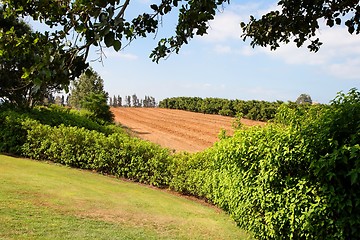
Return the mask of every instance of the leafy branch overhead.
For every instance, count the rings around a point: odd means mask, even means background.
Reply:
[[[130,0],[121,1],[117,0],[102,1],[102,0],[89,1],[81,0],[48,1],[10,0],[4,0],[3,5],[5,17],[17,16],[30,16],[35,20],[39,21],[57,29],[52,32],[50,40],[54,41],[65,40],[71,35],[75,33],[75,39],[68,48],[75,50],[86,59],[91,45],[100,46],[103,41],[106,47],[113,47],[115,51],[119,51],[122,47],[123,41],[131,41],[139,37],[146,37],[150,33],[154,34],[158,30],[160,17],[167,14],[174,8],[179,8],[179,20],[176,30],[176,36],[160,40],[159,44],[154,50],[151,56],[154,61],[158,62],[160,58],[164,57],[172,51],[178,52],[182,45],[188,43],[188,39],[194,37],[194,35],[201,35],[205,34],[208,28],[207,21],[214,19],[217,8],[228,0],[198,1],[162,0],[159,4],[152,4],[149,9],[149,13],[142,13],[130,20],[125,19],[125,12],[130,4]]]
[[[230,0],[159,0],[157,4],[150,4],[147,12],[141,12],[136,17],[128,19],[124,17],[131,4],[130,0],[59,0],[55,1],[9,0],[0,0],[0,64],[1,76],[6,76],[6,84],[0,85],[0,97],[11,102],[17,101],[17,94],[21,88],[21,96],[31,96],[27,99],[22,98],[21,102],[32,102],[40,100],[43,92],[52,89],[66,89],[71,81],[78,77],[88,67],[87,59],[91,46],[99,47],[101,52],[103,46],[119,51],[128,43],[140,37],[147,37],[151,34],[156,35],[157,31],[161,25],[162,17],[176,10],[178,18],[174,36],[170,36],[159,40],[158,44],[150,55],[153,61],[158,62],[173,52],[178,53],[183,44],[187,44],[194,36],[207,34],[209,26],[208,22],[214,19],[219,9],[230,3]],[[278,10],[264,14],[260,19],[250,16],[249,22],[240,24],[243,31],[242,40],[251,39],[250,46],[269,46],[273,50],[277,49],[281,43],[288,43],[292,41],[299,47],[306,43],[311,51],[318,51],[322,43],[316,35],[322,21],[329,27],[344,24],[350,34],[359,34],[360,9],[359,1],[349,0],[327,0],[309,1],[279,0],[278,5]],[[43,32],[38,32],[26,27],[21,19],[32,19],[48,26],[50,30]]]
[[[319,38],[316,36],[322,22],[329,27],[333,27],[336,25],[340,25],[344,24],[350,34],[360,34],[360,28],[359,24],[360,18],[360,10],[359,1],[353,0],[327,0],[307,1],[281,0],[277,3],[280,10],[272,11],[264,15],[259,20],[251,16],[248,23],[241,22],[241,27],[243,31],[243,40],[251,38],[251,47],[260,46],[264,47],[269,46],[272,50],[276,50],[280,45],[280,43],[287,43],[294,41],[297,47],[301,47],[306,42],[308,42],[308,47],[310,51],[317,52],[322,44]]]
[[[57,28],[49,34],[49,41],[58,41],[65,40],[72,35],[76,36],[68,48],[86,58],[89,52],[90,46],[101,46],[102,41],[108,47],[113,47],[116,52],[122,49],[122,43],[132,41],[139,37],[146,37],[150,34],[156,33],[162,16],[168,14],[174,9],[178,9],[178,21],[175,31],[175,35],[168,38],[160,39],[158,45],[151,54],[151,58],[157,62],[172,52],[178,52],[180,48],[196,35],[205,35],[209,27],[208,22],[214,19],[217,10],[225,4],[229,4],[230,0],[210,0],[206,1],[190,0],[162,0],[157,4],[150,4],[149,12],[141,13],[132,19],[126,19],[125,14],[130,4],[130,0],[110,0],[106,1],[100,0],[89,1],[85,0],[40,1],[20,0],[3,0],[4,17],[21,17],[28,16],[49,26]],[[240,23],[243,31],[242,39],[251,38],[251,46],[269,46],[273,49],[277,48],[281,42],[287,43],[293,40],[299,48],[305,41],[310,40],[309,49],[316,52],[322,44],[316,36],[316,32],[319,28],[319,20],[324,19],[329,28],[343,23],[348,27],[349,33],[359,33],[360,6],[358,1],[350,0],[341,1],[333,0],[307,1],[281,0],[277,3],[280,10],[272,11],[264,15],[258,20],[251,16],[248,23]]]

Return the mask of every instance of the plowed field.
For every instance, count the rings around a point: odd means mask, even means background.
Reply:
[[[203,150],[213,145],[218,139],[218,135],[221,129],[225,129],[229,135],[233,133],[232,125],[234,118],[216,115],[189,112],[180,110],[176,110],[156,108],[112,108],[111,110],[115,116],[115,121],[126,127],[135,135],[143,139],[148,140],[177,151],[182,151],[195,152]],[[242,123],[249,126],[256,125],[261,125],[265,123],[250,120],[242,119]]]

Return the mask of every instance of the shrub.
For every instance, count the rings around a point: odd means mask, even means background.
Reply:
[[[285,105],[279,110],[276,123],[265,126],[238,130],[233,137],[224,138],[213,147],[201,153],[175,158],[175,165],[172,173],[174,177],[169,185],[176,190],[206,198],[230,213],[239,226],[250,231],[259,239],[355,239],[359,237],[360,213],[360,193],[359,189],[360,157],[360,93],[353,89],[346,95],[341,93],[329,106],[301,107]]]
[[[62,125],[53,127],[41,124],[35,120],[23,121],[23,126],[27,131],[26,143],[22,147],[22,155],[36,159],[51,160],[68,166],[86,169],[90,169],[105,173],[114,175],[157,186],[163,186],[168,184],[169,180],[168,168],[169,162],[169,151],[158,146],[152,143],[135,138],[131,138],[124,134],[116,133],[106,136],[105,134],[84,128],[72,127]]]
[[[20,147],[25,143],[26,139],[26,131],[22,127],[22,123],[26,117],[20,113],[9,110],[4,110],[0,112],[0,152],[3,152],[20,155],[21,151]]]

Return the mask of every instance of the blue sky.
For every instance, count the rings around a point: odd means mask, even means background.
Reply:
[[[145,39],[138,39],[133,42],[121,52],[116,52],[111,49],[104,49],[106,57],[102,63],[94,62],[89,63],[100,75],[104,79],[105,87],[110,96],[117,95],[123,96],[135,94],[142,99],[146,94],[155,97],[157,101],[168,97],[183,96],[214,97],[249,100],[253,99],[272,101],[278,100],[287,101],[295,101],[298,96],[303,93],[309,94],[313,101],[327,103],[336,96],[337,92],[342,91],[346,92],[353,87],[360,89],[360,36],[350,36],[344,27],[322,28],[319,32],[319,36],[324,44],[318,53],[310,53],[306,47],[298,49],[292,44],[283,46],[275,51],[258,47],[254,49],[250,47],[249,41],[243,42],[240,37],[241,31],[239,23],[248,20],[250,15],[258,16],[276,7],[276,1],[247,1],[233,0],[230,5],[225,5],[223,9],[210,24],[211,28],[208,35],[203,37],[196,37],[180,50],[180,54],[172,54],[167,60],[162,60],[157,64],[152,62],[149,56],[160,37],[171,36],[174,30],[176,22],[176,14],[164,17],[163,24],[156,37],[152,36]],[[126,17],[131,17],[149,8],[153,0],[133,0]],[[97,58],[95,47],[90,56],[89,61]]]

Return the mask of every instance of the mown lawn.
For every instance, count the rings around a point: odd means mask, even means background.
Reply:
[[[58,165],[0,155],[0,239],[247,239],[248,235],[236,226],[229,216],[214,207],[160,190],[134,183],[100,175],[92,172],[73,169]]]

